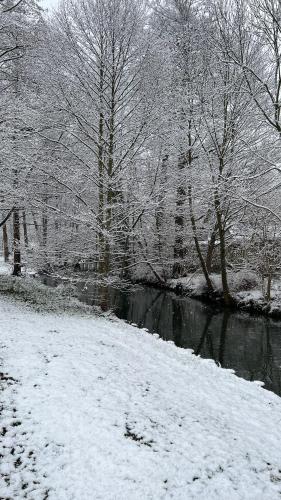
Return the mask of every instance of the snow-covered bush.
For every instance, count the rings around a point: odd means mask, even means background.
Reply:
[[[192,295],[197,296],[199,296],[204,295],[208,293],[208,289],[205,277],[201,274],[201,275],[194,277],[191,281],[191,287],[193,290]],[[210,279],[211,279],[215,292],[219,295],[222,291],[221,282],[220,276],[211,274]]]
[[[230,285],[232,290],[236,292],[252,290],[253,289],[259,288],[261,284],[258,276],[255,272],[248,270],[242,270],[232,275],[230,279]]]
[[[201,276],[197,276],[195,280],[194,278],[192,285],[194,286],[193,292],[193,295],[199,295],[199,296],[207,292],[207,286],[206,281],[203,275],[199,275]]]
[[[56,289],[57,292],[61,294],[60,295],[66,299],[69,298],[78,298],[79,294],[79,292],[77,286],[76,287],[74,283],[68,283],[64,284],[60,284]]]
[[[76,310],[90,310],[88,306],[84,305],[75,298],[75,294],[71,286],[64,287],[60,286],[56,288],[51,288],[41,283],[33,278],[16,278],[12,276],[0,276],[0,293],[13,296],[16,299],[22,300],[39,309],[47,309],[51,311]]]

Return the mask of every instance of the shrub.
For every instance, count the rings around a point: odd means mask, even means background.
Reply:
[[[260,284],[260,280],[258,276],[255,272],[247,270],[242,270],[231,276],[230,285],[232,290],[236,292],[252,290],[253,289],[259,288]]]

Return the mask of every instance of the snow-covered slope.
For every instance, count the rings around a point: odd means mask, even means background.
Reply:
[[[3,407],[1,418],[1,498],[43,500],[143,500],[150,499],[203,500],[222,499],[273,500],[281,497],[281,399],[255,384],[239,379],[230,372],[219,368],[211,361],[204,360],[120,321],[88,316],[40,313],[5,298],[0,298],[0,317],[2,372],[1,378]]]

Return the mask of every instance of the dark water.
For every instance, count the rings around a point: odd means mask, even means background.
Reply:
[[[259,380],[264,382],[266,388],[281,396],[281,321],[277,321],[264,317],[255,317],[245,313],[215,310],[213,306],[206,305],[193,299],[178,296],[174,293],[147,287],[136,287],[126,290],[115,289],[111,287],[97,289],[95,285],[79,283],[78,288],[80,300],[89,305],[98,305],[105,309],[112,309],[118,317],[157,333],[164,339],[174,341],[177,346],[193,349],[194,353],[205,358],[212,358],[223,367],[234,369],[237,375],[248,380]]]

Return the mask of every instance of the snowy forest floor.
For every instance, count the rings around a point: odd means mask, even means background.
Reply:
[[[274,500],[281,496],[281,466],[280,451],[281,399],[272,393],[264,390],[258,384],[240,379],[231,372],[217,367],[214,362],[194,356],[191,351],[180,349],[144,331],[111,317],[94,316],[86,312],[49,312],[35,309],[10,297],[0,296],[1,364],[0,499],[55,500],[130,500],[147,499],[204,500],[221,499]]]

